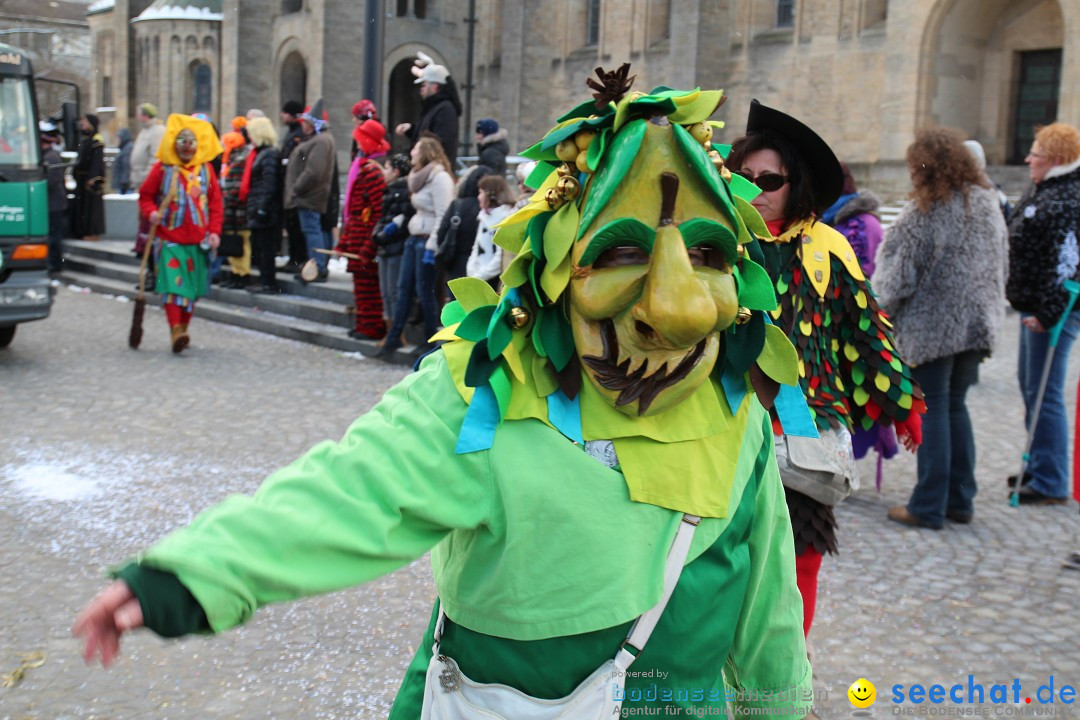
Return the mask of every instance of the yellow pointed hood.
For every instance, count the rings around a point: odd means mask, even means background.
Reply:
[[[168,116],[166,124],[166,131],[156,155],[164,165],[182,165],[181,161],[175,149],[175,141],[180,132],[185,129],[191,130],[194,134],[198,143],[195,155],[188,165],[197,166],[212,160],[223,152],[223,147],[211,123],[187,115],[174,113]]]

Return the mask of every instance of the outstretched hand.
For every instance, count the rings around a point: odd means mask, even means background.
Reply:
[[[140,604],[128,585],[119,579],[108,586],[91,601],[78,615],[72,628],[73,635],[85,638],[84,660],[90,664],[96,655],[100,655],[103,666],[109,667],[118,655],[120,638],[125,632],[141,627],[144,623]]]

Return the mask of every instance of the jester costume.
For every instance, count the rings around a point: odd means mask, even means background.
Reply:
[[[209,162],[221,153],[221,146],[210,123],[187,115],[173,114],[168,117],[165,134],[157,154],[160,161],[154,164],[140,190],[139,201],[140,212],[147,216],[160,210],[160,221],[156,230],[155,264],[157,268],[155,292],[160,294],[171,332],[174,352],[180,352],[189,343],[187,332],[197,299],[207,294],[209,285],[207,251],[199,245],[210,235],[220,235],[223,221],[223,200],[216,175]],[[183,159],[178,149],[178,140],[188,156]]]
[[[617,650],[629,627],[661,594],[666,554],[685,513],[701,517],[681,578],[632,676],[612,678],[612,692],[625,695],[623,707],[723,713],[725,706],[803,716],[811,704],[811,676],[801,629],[801,609],[794,577],[791,532],[773,451],[770,405],[790,430],[814,430],[797,388],[797,362],[792,346],[766,315],[777,303],[751,229],[762,225],[753,208],[722,180],[709,146],[686,129],[704,127],[722,99],[720,91],[658,89],[629,94],[626,66],[594,83],[596,99],[570,111],[526,156],[540,161],[528,185],[540,188],[527,205],[504,222],[495,239],[515,255],[499,295],[484,281],[462,277],[449,285],[457,298],[443,310],[442,347],[352,426],[339,443],[325,442],[271,477],[254,497],[232,497],[117,572],[138,598],[146,624],[162,634],[225,630],[246,620],[263,604],[348,587],[391,572],[430,550],[439,603],[449,620],[440,646],[474,682],[505,684],[540,699],[564,696]],[[432,624],[410,665],[390,717],[403,720],[419,718],[433,639]]]

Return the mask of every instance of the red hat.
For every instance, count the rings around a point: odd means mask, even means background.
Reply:
[[[367,99],[362,99],[352,106],[352,116],[365,119],[377,118],[377,111],[373,102]]]
[[[389,152],[390,146],[386,139],[386,129],[378,120],[368,119],[354,129],[353,136],[365,157],[371,157]]]

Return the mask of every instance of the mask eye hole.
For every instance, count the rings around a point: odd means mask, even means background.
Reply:
[[[634,246],[617,246],[603,251],[592,264],[594,268],[622,267],[648,264],[650,259],[648,253],[641,248]]]
[[[704,245],[694,246],[688,249],[688,254],[692,266],[697,267],[708,267],[722,271],[731,271],[725,259],[724,253],[720,248]]]

